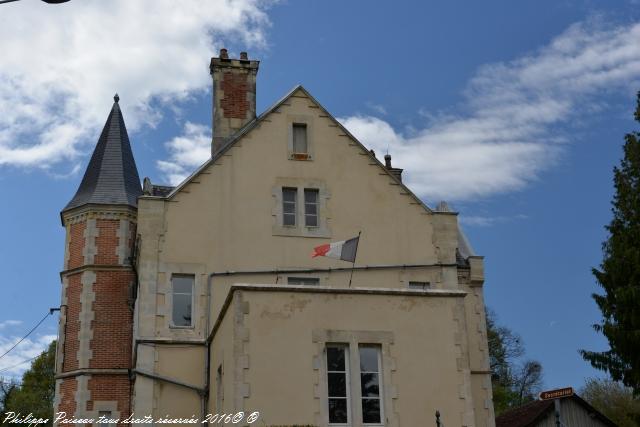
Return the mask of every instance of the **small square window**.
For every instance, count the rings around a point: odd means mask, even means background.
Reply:
[[[288,277],[287,282],[290,285],[300,285],[315,286],[319,285],[319,278],[307,277]]]
[[[409,289],[416,290],[427,290],[431,287],[429,282],[411,281],[410,280],[408,287]]]
[[[286,187],[282,189],[283,215],[283,226],[295,226],[296,224],[297,208],[296,210],[297,198],[297,188],[288,188]]]
[[[111,411],[99,411],[98,414],[98,419],[96,423],[97,424],[101,426],[115,427],[116,424],[114,419],[112,419],[112,415]]]
[[[302,123],[295,123],[292,125],[293,139],[293,150],[294,156],[298,154],[308,154],[307,129],[307,125]]]
[[[318,227],[318,211],[319,191],[316,189],[304,189],[305,205],[305,226],[312,227]]]

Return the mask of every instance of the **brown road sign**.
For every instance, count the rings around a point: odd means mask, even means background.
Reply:
[[[565,388],[557,389],[546,391],[541,392],[539,396],[540,400],[548,400],[567,397],[572,396],[574,392],[572,387],[567,387]]]

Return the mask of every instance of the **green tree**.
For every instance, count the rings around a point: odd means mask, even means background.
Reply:
[[[602,379],[588,378],[584,386],[580,391],[580,396],[594,407],[605,415],[620,427],[637,427],[640,420],[640,400],[634,397],[632,389],[610,379]]]
[[[593,298],[600,309],[603,317],[602,322],[593,326],[595,330],[602,333],[609,341],[610,350],[601,352],[581,350],[581,355],[595,368],[608,372],[612,378],[632,388],[635,393],[640,393],[640,199],[640,133],[633,132],[625,135],[624,156],[619,167],[614,167],[614,181],[615,193],[612,203],[613,218],[606,228],[609,234],[608,240],[603,243],[603,259],[600,269],[592,269],[595,278],[604,291],[604,295],[593,294]],[[640,122],[640,93],[639,91],[635,115],[635,119]]]
[[[490,367],[492,374],[492,384],[494,408],[496,416],[512,408],[517,407],[536,398],[542,384],[542,367],[540,363],[534,360],[522,360],[525,350],[520,336],[506,327],[497,324],[495,313],[488,309],[486,317]]]
[[[5,406],[6,408],[6,403],[10,395],[17,386],[16,382],[14,380],[0,377],[0,416],[4,411]]]
[[[25,415],[32,413],[35,418],[47,418],[51,421],[46,425],[52,425],[53,411],[53,401],[55,390],[55,357],[56,343],[54,340],[49,346],[47,350],[40,354],[32,363],[30,369],[23,374],[21,385],[15,388],[9,393],[5,403],[4,412],[11,411]]]

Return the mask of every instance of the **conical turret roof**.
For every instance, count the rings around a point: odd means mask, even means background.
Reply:
[[[81,183],[75,195],[62,212],[88,204],[100,204],[137,206],[137,199],[142,193],[142,188],[119,103],[119,98],[116,94],[111,112],[108,117]]]

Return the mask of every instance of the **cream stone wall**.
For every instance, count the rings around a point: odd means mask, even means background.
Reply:
[[[136,304],[136,338],[150,341],[138,355],[137,364],[199,387],[204,383],[205,363],[194,356],[152,342],[166,340],[178,341],[201,348],[215,325],[232,285],[239,283],[286,284],[287,277],[302,274],[280,273],[275,270],[298,269],[326,269],[304,274],[319,278],[321,287],[346,288],[350,272],[327,270],[351,266],[344,261],[311,257],[313,246],[361,235],[356,266],[387,266],[382,269],[359,270],[354,273],[352,288],[406,289],[409,281],[429,281],[432,289],[469,292],[464,297],[426,298],[413,295],[403,297],[406,305],[417,308],[405,312],[392,297],[394,309],[384,308],[383,299],[374,299],[379,310],[359,307],[368,296],[352,295],[350,305],[338,297],[333,305],[320,304],[315,296],[308,310],[314,317],[305,323],[280,320],[277,313],[290,298],[280,293],[260,302],[275,318],[264,317],[260,323],[251,311],[249,326],[239,326],[236,319],[221,318],[212,348],[210,381],[213,385],[218,365],[224,364],[224,410],[240,409],[237,405],[258,404],[267,410],[269,402],[258,399],[272,383],[262,382],[258,368],[252,363],[258,352],[285,351],[256,336],[283,327],[291,328],[292,342],[308,369],[314,345],[301,335],[315,326],[312,320],[342,313],[343,326],[336,323],[331,328],[367,330],[368,321],[380,330],[393,331],[403,337],[393,354],[413,367],[428,365],[424,378],[437,385],[421,399],[454,418],[453,425],[493,425],[490,390],[472,384],[486,380],[486,338],[482,292],[482,259],[473,259],[475,287],[471,290],[459,283],[459,269],[456,265],[457,214],[431,211],[386,170],[301,88],[296,91],[213,162],[205,165],[167,198],[141,196],[138,207],[139,259],[139,292]],[[321,230],[302,226],[282,232],[279,187],[297,185],[301,201],[303,188],[321,188]],[[187,387],[158,385],[163,381],[136,380],[135,395],[136,406],[148,408],[147,400],[152,400],[155,411],[173,412],[175,392],[189,394],[185,405],[200,405],[197,394]],[[193,328],[171,327],[171,274],[192,274],[195,278]],[[307,122],[312,155],[311,160],[292,160],[288,141],[292,122]],[[393,402],[400,417],[395,425],[409,425],[403,419],[414,420],[416,398],[404,393]],[[298,408],[287,407],[292,416],[314,422],[307,403]],[[412,376],[405,373],[397,375],[398,390],[414,388]],[[464,364],[453,376],[444,375],[438,364],[453,364]],[[306,383],[318,373],[303,371],[302,363],[295,368]],[[429,344],[408,345],[412,337],[429,336]],[[211,413],[217,396],[211,389],[207,404]],[[250,341],[237,343],[238,334],[246,334]],[[271,411],[286,408],[274,401]],[[249,363],[252,368],[237,368],[237,363]],[[448,403],[439,404],[444,396],[448,396]],[[250,381],[242,378],[258,374]],[[454,319],[453,304],[458,308]]]

